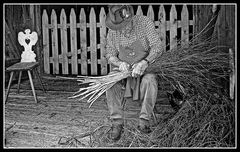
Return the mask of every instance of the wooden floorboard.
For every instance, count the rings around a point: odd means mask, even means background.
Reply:
[[[4,124],[5,132],[4,136],[5,142],[5,147],[62,147],[58,143],[59,139],[62,137],[78,135],[94,129],[102,125],[110,123],[108,110],[107,107],[105,95],[102,95],[89,109],[89,105],[85,100],[79,101],[76,99],[69,99],[68,97],[72,96],[74,92],[78,90],[79,88],[78,84],[73,81],[64,81],[43,79],[43,80],[47,93],[44,93],[39,85],[38,86],[35,78],[34,82],[37,96],[39,103],[35,103],[30,86],[29,82],[25,81],[21,83],[20,94],[17,93],[17,85],[13,84],[11,88],[7,103],[5,104],[4,111]],[[128,101],[125,106],[125,111],[124,113],[126,121],[131,120],[135,121],[137,124],[140,105],[135,102]],[[171,113],[173,111],[167,101],[166,97],[163,93],[158,96],[158,106],[156,106],[158,110],[158,116],[161,117],[165,112]],[[83,144],[88,145],[89,137],[81,138]]]

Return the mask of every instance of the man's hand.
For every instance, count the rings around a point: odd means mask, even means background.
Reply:
[[[120,62],[119,66],[119,70],[122,72],[126,72],[129,71],[130,67],[130,65],[128,63],[124,62]]]
[[[148,64],[146,60],[143,60],[133,65],[132,77],[137,77],[143,75],[144,72],[148,66]]]

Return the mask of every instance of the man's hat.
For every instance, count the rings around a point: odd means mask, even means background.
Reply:
[[[111,29],[114,30],[119,30],[126,26],[132,19],[132,18],[134,15],[133,7],[129,5],[109,5],[109,13],[107,14],[106,21],[106,26]]]

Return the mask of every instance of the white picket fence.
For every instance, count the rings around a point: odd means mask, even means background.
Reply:
[[[51,13],[50,20],[46,10],[43,11],[42,18],[43,42],[44,60],[44,72],[48,74],[61,74],[84,75],[106,75],[109,71],[109,64],[104,56],[105,50],[105,40],[107,32],[105,24],[106,13],[104,9],[105,8],[101,8],[99,16],[99,22],[96,22],[96,15],[94,8],[91,8],[89,16],[86,16],[85,10],[82,8],[79,16],[75,16],[77,15],[72,7],[70,14],[70,23],[67,23],[67,17],[64,9],[61,10],[60,19],[60,23],[58,23],[56,13],[53,9]],[[183,44],[189,41],[189,27],[194,25],[194,19],[189,21],[189,13],[186,5],[183,5],[181,13],[181,20],[177,20],[177,13],[175,5],[171,5],[170,15],[170,19],[166,21],[166,13],[163,5],[159,5],[159,9],[157,13],[150,4],[147,12],[147,16],[151,18],[154,22],[157,30],[161,35],[163,39],[163,43],[166,44],[166,40],[169,39],[170,49],[176,45],[178,33],[176,29],[181,28],[181,39]],[[138,6],[136,14],[143,14],[141,6]],[[154,17],[156,15],[158,16],[158,20],[154,21]],[[86,22],[86,17],[89,17],[89,23]],[[77,17],[79,17],[79,23],[76,23]],[[168,38],[166,34],[167,31],[170,33]],[[97,32],[97,28],[99,28],[99,32]],[[80,47],[78,49],[78,42]],[[97,40],[98,37],[101,40]],[[91,42],[86,42],[89,40]]]

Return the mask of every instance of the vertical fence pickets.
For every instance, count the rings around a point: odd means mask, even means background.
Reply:
[[[48,74],[62,74],[85,75],[106,75],[109,71],[107,64],[109,64],[104,56],[105,54],[105,48],[107,31],[105,23],[106,13],[104,8],[102,7],[99,14],[96,14],[94,8],[92,7],[88,16],[83,8],[81,8],[79,16],[77,16],[75,10],[72,8],[68,16],[63,8],[61,11],[59,21],[57,21],[57,16],[55,10],[53,9],[50,16],[50,24],[49,22],[49,18],[46,10],[43,10],[42,19],[43,46],[44,62],[44,72]],[[164,8],[164,5],[159,5],[159,10],[154,11],[152,6],[149,5],[147,12],[143,13],[141,6],[138,6],[135,12],[138,15],[145,15],[151,18],[154,22],[158,33],[161,38],[165,51],[168,44],[171,50],[177,43],[177,29],[181,27],[181,33],[182,45],[189,41],[189,26],[193,26],[193,20],[189,20],[189,13],[186,5],[183,5],[181,13],[181,20],[177,20],[177,11],[175,5],[171,6],[170,14],[170,19],[166,20],[167,15]],[[69,18],[70,23],[67,23],[67,18]],[[77,17],[79,17],[79,23],[77,23]],[[170,35],[165,34],[169,30]],[[89,23],[87,23],[87,18],[89,18]],[[99,18],[99,22],[97,22],[97,17]],[[59,69],[61,63],[61,70]],[[169,41],[169,44],[165,43]],[[157,20],[155,21],[156,16]]]

